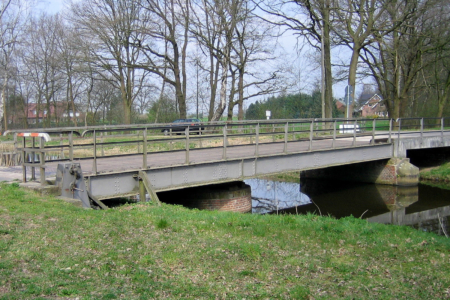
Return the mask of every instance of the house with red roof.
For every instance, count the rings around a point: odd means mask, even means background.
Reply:
[[[381,117],[388,117],[388,114],[387,109],[382,99],[378,94],[374,94],[371,98],[364,103],[359,110],[361,117],[372,117],[376,116]]]

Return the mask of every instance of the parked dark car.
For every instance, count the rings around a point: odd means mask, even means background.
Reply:
[[[174,121],[169,125],[161,130],[164,134],[164,135],[168,135],[171,131],[175,133],[180,134],[185,131],[186,128],[189,127],[189,131],[194,133],[201,134],[201,133],[205,128],[201,126],[201,121],[197,119],[178,119]]]

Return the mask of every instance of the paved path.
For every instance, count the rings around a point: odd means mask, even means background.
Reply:
[[[22,180],[22,167],[0,167],[0,182],[3,181],[9,181],[18,180]]]

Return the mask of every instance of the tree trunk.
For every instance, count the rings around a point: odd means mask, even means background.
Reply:
[[[358,43],[354,42],[354,46],[351,59],[349,71],[348,85],[352,87],[352,88],[351,92],[349,96],[351,97],[353,103],[349,103],[349,109],[347,109],[346,114],[346,118],[352,118],[353,116],[353,110],[354,104],[353,104],[355,97],[354,98],[355,94],[356,74],[359,56],[360,47],[359,47]]]
[[[222,116],[224,111],[226,107],[226,100],[227,80],[227,73],[228,59],[224,58],[225,62],[222,65],[222,76],[221,81],[220,98],[220,102],[218,107],[215,111],[213,116],[212,121],[219,121]]]
[[[323,52],[324,76],[324,88],[325,110],[325,118],[332,118],[333,108],[332,80],[331,50],[330,37],[330,20],[329,22],[330,14],[329,7],[325,7],[323,13],[323,48],[324,54]]]
[[[4,81],[2,87],[0,101],[0,134],[7,130],[7,122],[6,103],[6,91],[8,78],[5,75]],[[4,128],[2,128],[3,126],[4,124]]]
[[[238,100],[238,120],[244,120],[244,110],[243,106],[244,102],[244,70],[240,69],[239,71],[238,90],[239,97]]]

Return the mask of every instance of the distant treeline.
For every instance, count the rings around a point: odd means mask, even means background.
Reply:
[[[271,111],[271,119],[282,119],[305,118],[321,118],[322,114],[321,97],[321,93],[317,91],[312,93],[311,95],[302,93],[283,95],[275,97],[271,97],[261,102],[257,101],[249,106],[244,117],[248,120],[266,119],[266,112],[267,110]],[[334,102],[333,107],[333,117],[338,117],[339,113]]]

